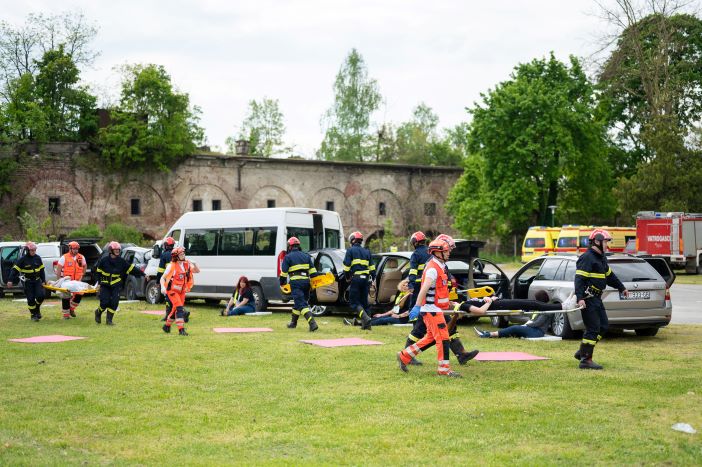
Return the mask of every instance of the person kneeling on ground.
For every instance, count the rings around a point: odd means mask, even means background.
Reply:
[[[255,312],[255,299],[247,277],[245,276],[241,276],[238,281],[235,290],[225,308],[221,312],[221,316],[230,316],[241,315]]]
[[[540,314],[534,313],[529,321],[522,325],[514,325],[494,332],[485,331],[474,328],[477,335],[482,338],[524,337],[529,338],[533,338],[544,337],[553,320],[553,314]],[[546,311],[553,311],[570,309],[575,306],[574,296],[569,297],[563,304],[548,304],[549,300],[548,294],[545,291],[541,290],[535,293],[536,301],[526,300],[520,300],[521,308],[529,310]],[[513,300],[493,300],[495,306],[507,304]]]
[[[395,303],[392,309],[384,313],[377,313],[372,316],[370,326],[398,324],[403,324],[409,322],[409,305],[411,300],[412,294],[408,286],[409,280],[404,278],[398,285],[398,293],[395,299]],[[362,321],[355,317],[351,320],[344,317],[344,324],[349,325],[362,326]]]

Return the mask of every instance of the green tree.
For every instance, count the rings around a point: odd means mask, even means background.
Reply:
[[[9,85],[27,73],[33,77],[38,73],[38,65],[45,53],[52,50],[58,50],[60,45],[64,45],[64,51],[77,67],[91,64],[98,54],[89,47],[98,31],[97,27],[93,24],[80,12],[64,12],[58,14],[46,15],[42,13],[36,14],[32,13],[27,16],[26,22],[22,25],[16,26],[4,21],[0,21],[0,98],[4,101],[9,100]]]
[[[470,156],[466,160],[464,174],[449,194],[448,208],[455,216],[457,228],[467,235],[506,235],[521,232],[534,223],[546,224],[549,205],[557,205],[562,218],[585,222],[611,218],[613,214],[612,185],[607,159],[605,124],[596,118],[593,87],[585,75],[577,58],[571,57],[569,67],[552,56],[548,59],[536,60],[516,67],[510,79],[482,96],[482,105],[477,104],[469,111],[473,117],[468,136]]]
[[[642,9],[630,0],[620,0],[615,9],[604,11],[619,31],[614,42],[614,48],[601,69],[602,106],[607,112],[617,147],[616,157],[611,163],[623,176],[616,191],[622,213],[628,215],[640,210],[699,210],[700,202],[698,187],[702,185],[702,172],[700,168],[700,152],[689,145],[690,136],[700,122],[702,114],[702,20],[693,15],[681,13],[682,4],[674,1],[652,0]]]
[[[319,151],[319,157],[326,160],[357,161],[371,160],[375,145],[375,137],[369,133],[371,114],[378,109],[382,99],[376,81],[370,78],[363,58],[356,49],[352,49],[342,65],[336,77],[334,88],[335,97],[333,105],[325,114],[322,120],[325,136]]]
[[[111,110],[112,123],[99,131],[99,140],[102,150],[102,158],[107,166],[115,168],[137,167],[143,169],[150,166],[166,172],[168,165],[179,161],[191,154],[204,137],[203,129],[198,126],[200,110],[196,107],[191,108],[188,95],[176,91],[166,70],[161,66],[151,64],[126,66],[123,70],[124,75],[120,102],[117,108]]]
[[[64,50],[64,46],[60,45],[58,49],[47,51],[38,63],[38,72],[35,83],[35,97],[45,115],[46,133],[44,137],[49,141],[80,141],[94,135],[97,128],[97,120],[95,111],[96,97],[90,94],[86,87],[79,86],[79,71],[72,59]]]
[[[283,122],[283,115],[279,108],[279,101],[276,99],[271,99],[264,97],[260,103],[255,100],[249,101],[249,110],[242,124],[238,139],[244,139],[249,141],[249,150],[251,155],[268,157],[282,150],[283,140],[283,136],[285,132],[285,126]],[[235,154],[235,138],[229,137],[226,141],[228,148],[228,153]]]
[[[0,105],[2,120],[2,126],[0,132],[0,137],[3,143],[21,143],[31,141],[47,141],[48,125],[47,116],[36,95],[35,79],[30,73],[26,73],[9,83],[7,87],[7,101]]]
[[[398,161],[403,163],[420,165],[457,166],[461,164],[463,157],[461,149],[455,145],[455,134],[445,130],[445,135],[441,138],[438,133],[439,118],[430,107],[421,102],[413,111],[413,118],[409,121],[402,124],[398,127],[396,140],[398,156]]]

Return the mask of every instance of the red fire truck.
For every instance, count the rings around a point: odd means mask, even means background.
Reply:
[[[683,268],[689,273],[702,273],[702,214],[696,213],[669,212],[665,213],[646,211],[637,213],[636,226],[636,245],[638,254],[663,257],[674,267]]]

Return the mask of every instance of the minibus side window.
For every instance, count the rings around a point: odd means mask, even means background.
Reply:
[[[258,228],[255,233],[254,255],[261,256],[272,256],[276,254],[275,247],[276,247],[277,227],[264,227],[262,228]]]
[[[187,255],[200,256],[216,256],[219,233],[219,229],[204,229],[200,230],[186,230],[184,244]]]
[[[313,229],[309,228],[293,227],[287,227],[287,234],[288,238],[295,236],[300,240],[301,249],[304,251],[309,251],[311,247],[312,243],[313,233]]]
[[[330,229],[325,229],[326,239],[326,248],[340,248],[340,234],[338,230]]]
[[[221,240],[219,248],[219,255],[228,256],[250,256],[254,254],[254,230],[250,228],[235,228],[231,229],[222,229]]]
[[[166,236],[172,237],[179,245],[182,240],[181,237],[181,230],[175,230],[171,232]]]

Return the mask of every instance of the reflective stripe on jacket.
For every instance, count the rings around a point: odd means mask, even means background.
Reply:
[[[80,281],[82,278],[86,268],[86,261],[84,256],[80,253],[74,257],[70,252],[63,255],[64,263],[62,269],[62,275],[65,277],[69,277],[73,280]]]

